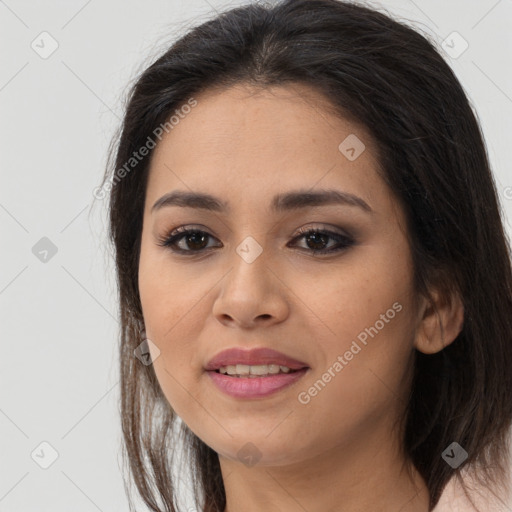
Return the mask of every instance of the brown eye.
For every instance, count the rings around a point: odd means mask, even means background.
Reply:
[[[354,244],[354,240],[349,236],[331,231],[330,230],[310,228],[310,229],[299,230],[300,234],[291,241],[295,242],[303,238],[307,247],[300,249],[315,254],[324,254],[338,252],[343,250]],[[174,252],[184,254],[198,254],[209,250],[213,247],[208,245],[208,238],[215,238],[204,230],[181,227],[176,229],[169,234],[159,240],[159,245],[166,247]],[[335,243],[329,247],[329,241],[334,241]]]
[[[306,250],[310,248],[310,252],[322,254],[341,251],[354,244],[354,240],[344,234],[322,229],[308,229],[306,230],[302,230],[300,235],[295,238],[294,241],[301,239],[304,239],[306,246]],[[330,239],[336,242],[333,247],[327,248]]]
[[[184,253],[187,252],[191,252],[196,253],[201,252],[208,248],[207,245],[208,237],[213,236],[202,230],[182,228],[179,228],[170,233],[170,234],[160,241],[159,245],[171,248],[171,250]]]

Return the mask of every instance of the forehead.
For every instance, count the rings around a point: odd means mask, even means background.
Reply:
[[[232,202],[254,200],[270,197],[293,186],[293,189],[336,188],[362,196],[369,204],[384,185],[377,173],[378,162],[375,155],[374,143],[364,127],[332,113],[326,98],[308,86],[294,84],[290,86],[259,89],[238,85],[224,90],[212,89],[194,97],[198,104],[179,120],[157,145],[152,156],[147,191],[147,210],[163,194],[175,189],[208,192],[231,197]],[[345,140],[360,153],[355,159],[347,158]]]

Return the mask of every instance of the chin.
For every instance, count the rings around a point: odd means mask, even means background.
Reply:
[[[304,458],[304,451],[305,447],[300,447],[296,445],[291,445],[283,446],[282,439],[271,439],[260,431],[255,431],[252,437],[250,431],[246,431],[244,434],[237,435],[232,431],[233,437],[225,438],[222,441],[218,440],[200,438],[209,446],[220,455],[219,457],[251,467],[256,465],[261,466],[284,466],[298,462]]]

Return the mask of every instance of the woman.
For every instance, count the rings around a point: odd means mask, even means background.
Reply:
[[[425,512],[433,510],[449,480],[468,476],[491,488],[498,504],[508,492],[509,436],[512,414],[512,281],[510,257],[494,183],[479,126],[458,80],[431,43],[416,31],[368,8],[334,0],[289,0],[271,7],[254,4],[230,10],[191,30],[142,73],[132,90],[104,185],[110,192],[110,233],[115,249],[120,296],[121,332],[122,426],[131,475],[144,502],[154,511],[182,511],[177,500],[178,479],[172,464],[183,440],[193,479],[197,510],[212,512],[375,510]]]

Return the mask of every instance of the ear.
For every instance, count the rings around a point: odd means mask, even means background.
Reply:
[[[419,324],[416,330],[414,344],[415,348],[422,353],[429,354],[437,353],[453,342],[462,330],[464,321],[464,306],[459,294],[456,292],[452,292],[448,295],[442,293],[438,290],[434,290],[431,294],[432,296],[431,300],[424,299],[419,311]]]

